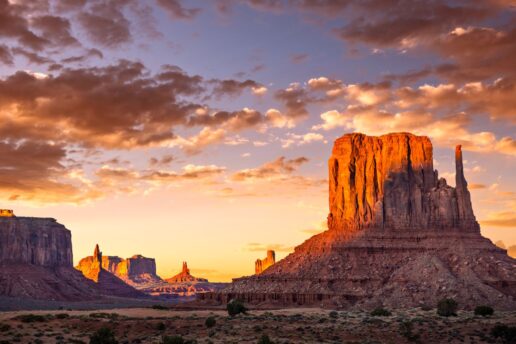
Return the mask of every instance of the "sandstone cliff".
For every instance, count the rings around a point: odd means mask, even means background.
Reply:
[[[271,266],[275,263],[275,252],[272,250],[268,250],[267,253],[267,257],[263,259],[257,259],[255,263],[255,274],[259,274]]]
[[[311,238],[296,248],[294,252],[258,275],[236,279],[223,292],[202,294],[201,299],[224,303],[233,297],[260,305],[324,305],[343,308],[408,307],[436,304],[438,300],[447,297],[455,298],[461,307],[470,308],[480,304],[488,304],[501,309],[516,309],[516,261],[481,235],[472,210],[470,196],[463,172],[461,147],[456,148],[456,188],[449,187],[433,168],[432,145],[429,138],[403,133],[374,137],[358,134],[346,135],[336,140],[329,163],[329,203],[328,230]]]

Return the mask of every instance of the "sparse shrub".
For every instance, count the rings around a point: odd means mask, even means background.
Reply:
[[[267,336],[269,335],[263,334],[259,340],[258,339],[258,344],[271,344],[275,343]]]
[[[400,324],[399,330],[400,328],[400,334],[404,337],[410,342],[414,342],[418,343],[420,340],[420,335],[413,332],[413,323],[409,321],[405,321]]]
[[[333,318],[338,318],[338,312],[336,311],[331,311],[329,314],[330,317]]]
[[[91,313],[90,312],[89,317],[95,318],[110,319],[114,320],[119,318],[119,314],[115,313],[107,313],[99,312],[97,313]]]
[[[216,325],[216,321],[215,317],[211,316],[209,317],[205,320],[205,325],[207,328],[211,328],[215,326]]]
[[[39,322],[43,322],[47,321],[47,317],[43,315],[29,314],[23,314],[16,317],[15,318],[15,319],[25,323]]]
[[[160,322],[156,324],[156,329],[160,331],[164,331],[166,328],[166,327],[165,323],[161,322]]]
[[[501,339],[504,343],[515,343],[516,341],[516,326],[509,326],[501,324],[497,324],[492,328],[491,333],[493,337]]]
[[[106,327],[101,327],[103,328],[98,329],[94,334],[90,336],[90,344],[118,344],[118,342],[115,337],[114,333],[111,329]]]
[[[154,306],[153,304],[152,309],[161,310],[167,310],[168,308],[168,307],[161,305],[157,304],[155,305]]]
[[[391,312],[389,310],[379,307],[375,309],[369,314],[372,316],[391,316]]]
[[[458,306],[457,302],[454,299],[448,298],[439,301],[437,307],[437,313],[438,315],[447,317],[450,316],[456,316],[457,314],[457,310]]]
[[[186,343],[184,339],[180,336],[164,336],[162,341],[163,343],[164,344],[184,344]]]
[[[12,327],[8,324],[0,324],[0,332],[6,332],[10,330],[11,328]]]
[[[246,314],[247,310],[242,301],[237,299],[232,299],[234,300],[229,301],[227,305],[227,310],[229,315],[233,317],[234,316],[241,313]]]
[[[493,315],[494,311],[492,307],[483,305],[479,306],[477,306],[474,310],[474,314],[486,317],[484,316],[489,316]]]
[[[69,318],[69,314],[65,313],[58,313],[60,314],[56,314],[55,317],[57,319],[62,319]]]

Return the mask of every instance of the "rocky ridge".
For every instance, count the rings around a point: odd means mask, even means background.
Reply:
[[[258,275],[236,279],[223,292],[203,294],[199,298],[212,302],[226,302],[234,297],[259,305],[324,305],[343,308],[408,307],[435,305],[437,301],[445,297],[454,297],[462,307],[470,308],[480,304],[488,304],[501,309],[514,309],[516,305],[516,261],[481,235],[472,210],[470,197],[463,171],[461,146],[456,147],[456,187],[449,186],[433,168],[433,153],[429,138],[403,133],[374,137],[358,134],[345,135],[336,141],[329,162],[329,201],[328,230],[309,239],[297,247],[294,252]]]

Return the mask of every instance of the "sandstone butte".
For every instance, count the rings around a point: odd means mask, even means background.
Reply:
[[[172,284],[176,283],[189,282],[208,282],[208,280],[207,279],[195,277],[190,274],[190,271],[187,265],[187,262],[183,262],[182,267],[182,271],[179,273],[175,275],[170,278],[166,279],[167,282]]]
[[[395,308],[434,306],[440,299],[448,297],[456,299],[462,308],[471,308],[484,303],[500,309],[516,309],[516,261],[480,234],[480,228],[473,213],[470,194],[464,174],[461,146],[457,146],[455,153],[456,175],[455,187],[449,186],[433,167],[433,148],[429,138],[405,133],[397,133],[376,137],[356,133],[346,135],[336,140],[329,161],[329,201],[328,230],[312,237],[295,248],[294,252],[258,275],[234,279],[231,285],[219,292],[199,295],[201,302],[221,303],[236,298],[257,305],[309,305],[369,309],[380,306]]]
[[[52,218],[17,217],[12,214],[0,216],[0,295],[4,296],[48,300],[78,301],[83,300],[94,300],[104,295],[115,295],[120,296],[129,295],[119,290],[127,291],[123,288],[106,288],[84,277],[80,272],[73,268],[71,236],[71,232]]]
[[[262,259],[257,259],[255,263],[255,274],[259,274],[274,264],[275,264],[275,251],[273,250],[269,250],[268,249],[266,258]]]

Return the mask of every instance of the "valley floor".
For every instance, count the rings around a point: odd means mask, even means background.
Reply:
[[[180,336],[188,343],[257,343],[262,336],[266,335],[275,343],[502,343],[500,338],[496,339],[492,334],[492,329],[498,325],[516,326],[516,311],[508,312],[497,312],[489,318],[475,316],[472,312],[462,311],[455,317],[444,318],[436,315],[435,310],[424,311],[420,309],[394,311],[391,316],[381,317],[374,317],[365,312],[332,311],[315,308],[302,308],[271,310],[250,310],[247,315],[240,315],[230,318],[224,310],[193,310],[183,311],[167,309],[138,308],[97,311],[21,311],[0,313],[0,343],[89,343],[89,336],[102,327],[108,327],[114,332],[119,343],[163,343],[163,336]],[[205,323],[208,317],[215,318],[215,325],[208,328]]]

